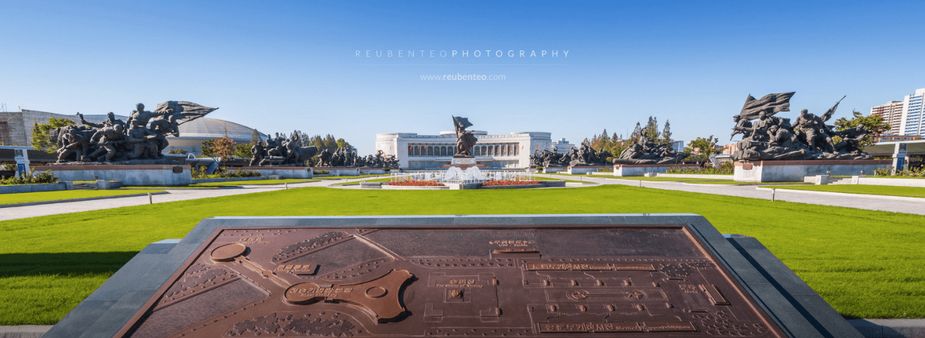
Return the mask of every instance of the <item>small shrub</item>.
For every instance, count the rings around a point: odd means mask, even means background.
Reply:
[[[207,168],[203,166],[199,166],[201,167],[194,168],[191,173],[193,178],[234,178],[253,177],[257,177],[261,176],[260,172],[243,170],[239,171],[230,171],[225,168],[218,168],[214,173],[210,174],[206,173]]]
[[[925,177],[925,166],[919,166],[921,167],[907,169],[893,173],[891,169],[887,168],[881,169],[875,169],[875,176],[887,176],[910,177]]]
[[[666,173],[675,174],[705,174],[726,175],[730,175],[734,173],[734,164],[730,162],[726,162],[721,164],[719,168],[709,167],[685,168],[669,168]]]
[[[50,173],[45,172],[41,172],[32,176],[24,176],[20,178],[13,177],[2,179],[0,179],[0,185],[30,184],[40,184],[55,183],[59,181],[55,176]]]

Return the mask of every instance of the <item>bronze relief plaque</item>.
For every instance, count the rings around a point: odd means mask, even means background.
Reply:
[[[373,228],[277,228],[217,230],[167,283],[160,289],[120,332],[121,336],[140,337],[357,336],[532,337],[781,337],[780,329],[685,226],[602,226],[517,228],[493,227]]]

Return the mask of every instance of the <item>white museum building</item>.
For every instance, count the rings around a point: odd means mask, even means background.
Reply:
[[[440,169],[448,166],[455,152],[456,136],[454,131],[445,131],[435,135],[420,135],[416,133],[381,133],[376,135],[376,151],[382,150],[386,155],[395,155],[399,160],[400,168],[412,170],[427,169]],[[528,168],[530,164],[530,155],[538,150],[550,149],[552,145],[551,132],[514,132],[507,134],[489,134],[484,131],[472,130],[478,140],[473,150],[473,155],[480,164],[484,164],[486,169],[521,169]]]

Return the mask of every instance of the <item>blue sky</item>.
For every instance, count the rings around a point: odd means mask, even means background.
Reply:
[[[478,129],[492,132],[547,131],[575,142],[603,130],[625,134],[650,114],[671,122],[676,139],[716,134],[725,143],[732,121],[747,94],[758,96],[775,91],[797,91],[792,106],[820,113],[844,94],[839,116],[896,98],[925,85],[924,1],[292,1],[1,1],[0,10],[0,100],[10,111],[20,107],[63,113],[128,113],[138,101],[151,106],[164,100],[181,99],[221,107],[213,116],[246,124],[266,132],[300,130],[344,136],[362,152],[373,151],[375,132],[397,131],[431,133],[451,128],[450,114],[468,115]],[[356,51],[409,50],[569,50],[568,58],[357,58]],[[504,75],[499,81],[424,81],[421,76],[456,74]]]

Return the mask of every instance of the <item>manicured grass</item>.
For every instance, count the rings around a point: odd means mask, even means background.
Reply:
[[[115,190],[67,190],[43,192],[16,193],[8,194],[0,194],[0,205],[13,205],[27,203],[62,201],[78,199],[119,196],[128,195],[144,194],[150,192],[159,192],[164,191],[161,189],[119,189]],[[4,212],[1,208],[0,212]]]
[[[636,181],[640,180],[645,181],[664,181],[688,183],[701,184],[727,184],[732,185],[753,184],[755,183],[743,182],[739,182],[729,179],[696,178],[680,177],[657,177],[634,176],[632,177],[611,177],[617,179],[632,180]]]
[[[752,199],[615,185],[577,189],[473,190],[449,191],[395,191],[304,188],[23,219],[0,222],[0,324],[53,324],[96,288],[135,253],[149,243],[167,238],[181,238],[201,220],[210,216],[434,214],[663,213],[697,213],[705,216],[723,233],[745,234],[756,237],[844,315],[869,318],[925,318],[925,259],[925,216]]]
[[[281,185],[287,183],[299,183],[314,182],[319,181],[316,179],[268,179],[264,180],[249,180],[231,181],[213,182],[195,183],[188,186],[191,187],[227,187],[231,186],[254,185]]]
[[[773,188],[780,189],[819,191],[858,194],[882,195],[893,196],[910,197],[925,198],[925,188],[917,187],[888,186],[876,185],[839,184],[833,185],[777,185]]]

